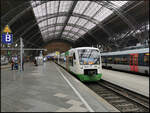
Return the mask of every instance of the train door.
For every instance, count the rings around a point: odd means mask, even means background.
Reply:
[[[66,69],[69,70],[69,56],[66,56]]]
[[[130,54],[130,70],[134,72],[138,72],[138,54]]]

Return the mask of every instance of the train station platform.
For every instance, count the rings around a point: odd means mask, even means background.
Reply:
[[[6,64],[8,65],[2,65],[1,64],[0,69],[4,69],[11,68],[11,64]]]
[[[116,71],[107,69],[103,69],[103,74],[102,79],[103,79],[117,85],[130,90],[136,92],[145,96],[149,97],[149,77],[135,74],[128,73]]]
[[[1,70],[1,111],[4,112],[114,112],[119,111],[104,100],[104,99],[100,97],[76,79],[63,69],[54,63],[52,62],[46,62],[42,65],[36,66],[30,63],[25,64],[24,67],[24,71],[22,72],[15,70],[7,69]]]

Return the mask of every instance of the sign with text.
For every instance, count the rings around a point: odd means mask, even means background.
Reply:
[[[9,33],[5,34],[2,34],[2,43],[5,44],[11,44],[13,41],[13,34],[7,34]]]
[[[8,25],[6,25],[4,29],[1,37],[2,37],[2,43],[5,44],[11,44],[13,41],[13,34],[12,34],[10,29]]]

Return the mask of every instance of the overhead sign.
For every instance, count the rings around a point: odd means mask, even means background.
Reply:
[[[9,33],[5,34],[2,34],[2,43],[5,44],[11,44],[13,41],[13,34],[7,34]]]
[[[56,55],[59,55],[61,53],[58,51],[56,51]]]
[[[50,58],[52,56],[47,56],[47,58]]]
[[[11,31],[8,25],[6,25],[3,31],[5,33],[11,33]]]
[[[10,29],[8,25],[6,25],[3,31],[2,36],[2,43],[5,44],[11,44],[13,41],[13,34],[12,34]]]

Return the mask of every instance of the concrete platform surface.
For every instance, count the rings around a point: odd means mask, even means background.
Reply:
[[[1,65],[0,68],[1,69],[11,68],[11,64],[7,64],[5,65]]]
[[[110,112],[119,111],[104,100],[77,80],[68,73],[54,63],[47,62],[42,65],[36,67],[29,63],[24,66],[25,70],[21,73],[20,71],[7,69],[1,70],[1,112],[99,112]]]
[[[144,76],[140,75],[139,75],[128,73],[116,71],[113,70],[103,69],[103,74],[102,79],[103,79],[110,82],[120,86],[128,89],[143,95],[149,97],[149,77]]]

